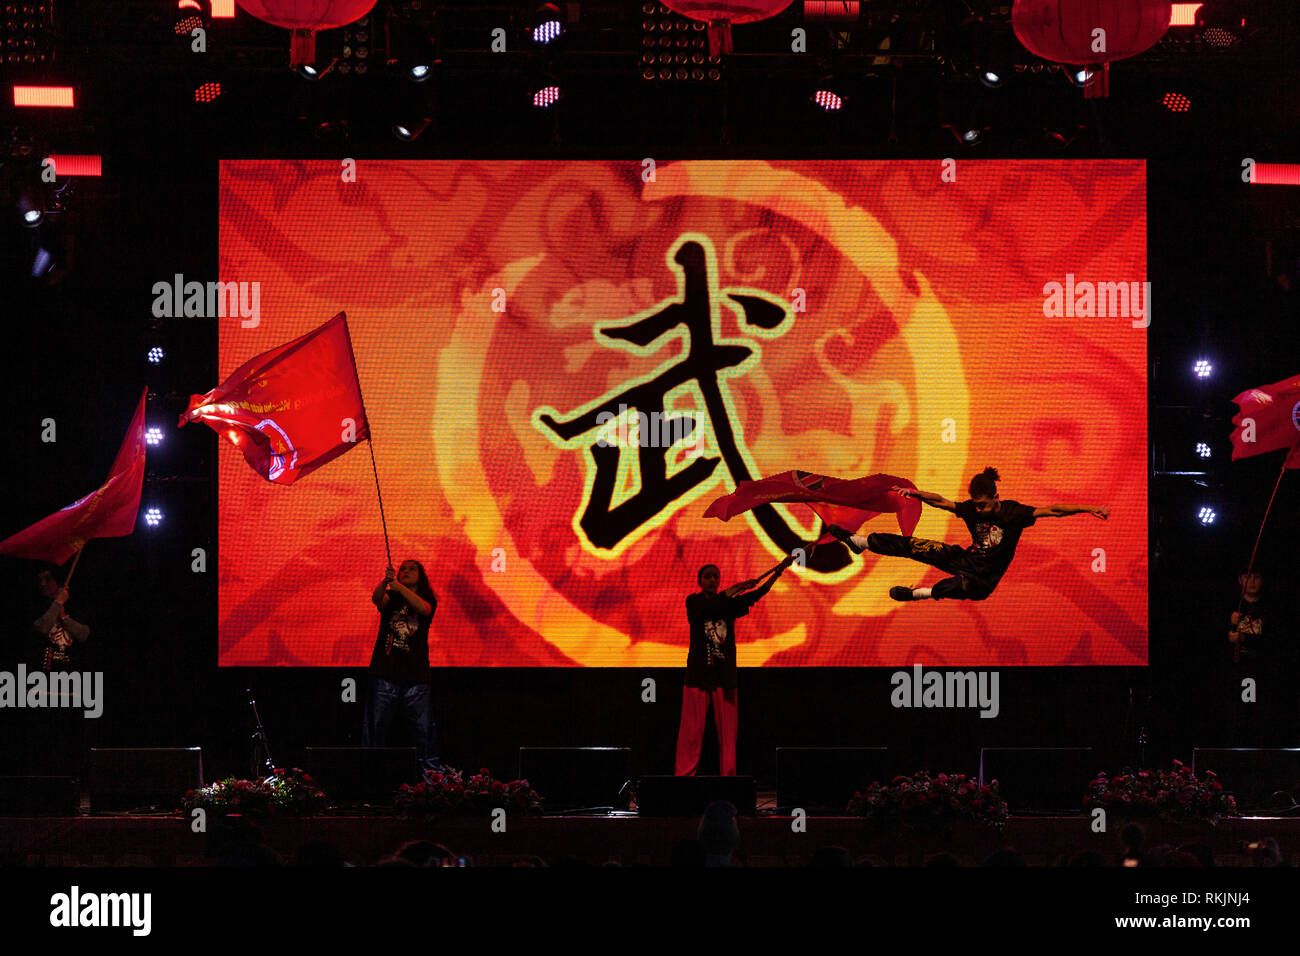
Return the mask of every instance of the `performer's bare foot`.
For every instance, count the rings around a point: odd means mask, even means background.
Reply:
[[[826,530],[838,539],[844,542],[854,554],[861,554],[865,549],[861,546],[855,543],[853,539],[855,535],[847,530],[835,525],[828,525]]]

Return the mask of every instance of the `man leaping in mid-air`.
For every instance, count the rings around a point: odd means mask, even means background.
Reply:
[[[1041,517],[1056,517],[1085,513],[1108,519],[1108,509],[1076,506],[1031,507],[1009,499],[999,499],[996,486],[999,476],[995,468],[989,467],[972,479],[969,485],[970,500],[955,503],[937,494],[895,487],[894,491],[905,496],[914,496],[927,504],[954,513],[966,523],[974,543],[969,548],[903,535],[879,533],[862,536],[833,525],[826,529],[856,553],[868,550],[881,555],[904,557],[936,567],[952,575],[927,588],[891,587],[889,594],[894,600],[907,601],[929,598],[983,600],[991,595],[1011,562],[1022,531]]]

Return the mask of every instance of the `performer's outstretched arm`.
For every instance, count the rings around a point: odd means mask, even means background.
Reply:
[[[1086,513],[1091,514],[1104,520],[1108,519],[1108,509],[1098,507],[1076,506],[1056,505],[1048,507],[1034,509],[1033,514],[1034,518],[1053,517],[1060,517]]]
[[[769,580],[755,593],[747,596],[757,599],[768,592],[777,578],[795,561],[794,555],[789,555],[771,574]],[[762,578],[746,580],[733,585],[722,593],[727,597],[733,598],[756,587]]]
[[[896,486],[891,489],[904,497],[915,497],[927,504],[945,511],[954,512],[956,507],[955,503],[935,493],[931,493]]]

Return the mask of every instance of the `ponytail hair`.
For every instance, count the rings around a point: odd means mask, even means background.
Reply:
[[[990,465],[980,473],[972,478],[969,485],[969,492],[971,497],[992,498],[997,495],[996,483],[999,479],[998,471]]]

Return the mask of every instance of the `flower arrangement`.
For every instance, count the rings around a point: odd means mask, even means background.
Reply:
[[[277,769],[265,779],[250,780],[231,777],[199,789],[187,791],[182,804],[186,812],[199,808],[215,813],[264,813],[289,816],[313,816],[325,810],[328,804],[326,796],[314,783],[312,777],[299,768],[289,770]]]
[[[910,829],[942,829],[957,821],[979,822],[1000,831],[1008,816],[1007,804],[1001,800],[997,780],[981,786],[977,779],[961,774],[931,774],[926,770],[910,776],[897,776],[886,786],[874,781],[865,792],[857,792],[849,802],[846,814],[866,817],[871,824],[883,828]]]
[[[445,773],[430,773],[425,781],[415,785],[403,784],[395,795],[394,805],[400,817],[407,818],[424,818],[455,815],[487,815],[497,808],[504,808],[508,815],[539,814],[542,810],[542,799],[529,785],[527,779],[504,782],[493,778],[486,768],[466,780],[461,771],[449,768]]]
[[[1239,816],[1235,797],[1225,790],[1212,771],[1207,771],[1199,778],[1182,761],[1174,760],[1172,769],[1134,771],[1126,767],[1120,775],[1110,778],[1103,772],[1089,784],[1089,792],[1082,798],[1085,811],[1100,807],[1110,812],[1133,816],[1155,816],[1165,820],[1200,820],[1215,825],[1221,816]]]

